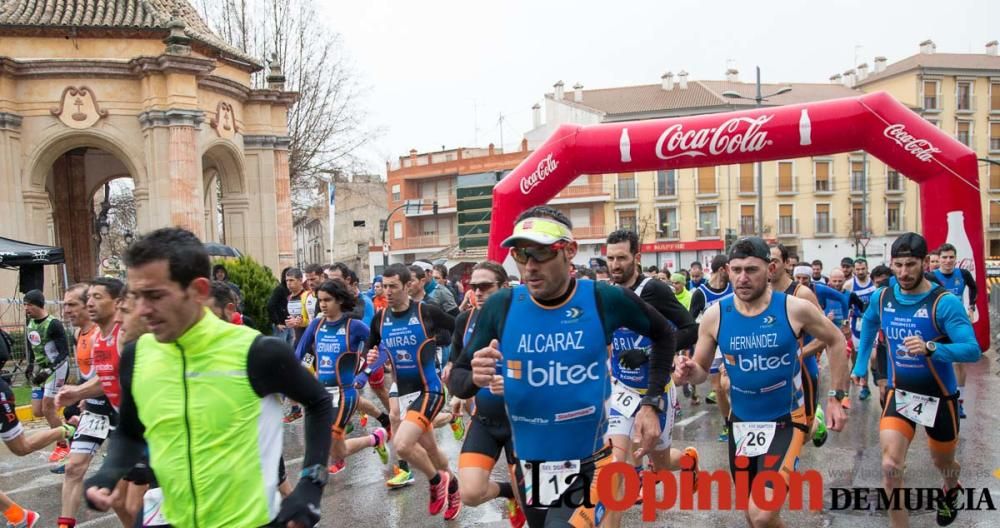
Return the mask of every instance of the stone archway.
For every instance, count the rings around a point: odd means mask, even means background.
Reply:
[[[247,235],[250,206],[242,153],[233,143],[221,139],[208,144],[202,155],[202,163],[205,209],[206,240],[221,242],[248,253]]]

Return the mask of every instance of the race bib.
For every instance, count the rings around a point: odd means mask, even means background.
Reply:
[[[405,410],[409,408],[412,403],[421,395],[421,391],[418,391],[399,396],[400,410],[401,414],[405,413]]]
[[[734,438],[736,445],[736,456],[755,457],[766,454],[774,438],[777,424],[774,422],[734,422],[733,427]]]
[[[143,522],[142,526],[165,526],[169,525],[162,512],[163,493],[161,488],[153,488],[146,491],[143,498]]]
[[[100,439],[106,439],[110,431],[110,421],[107,416],[84,412],[81,418],[77,432],[82,436],[87,436]]]
[[[287,304],[287,310],[290,316],[294,317],[302,315],[302,304],[301,300],[296,300],[294,301],[289,301]]]
[[[538,494],[541,508],[547,506],[558,500],[569,487],[579,473],[581,464],[579,460],[545,462],[539,463]],[[535,483],[531,462],[521,462],[525,485],[525,495],[528,505],[533,504]]]
[[[313,364],[314,362],[314,356],[310,353],[305,353],[301,361],[302,366],[304,367],[312,373],[315,373],[315,369]]]
[[[611,404],[614,409],[622,415],[626,417],[632,417],[638,408],[642,397],[638,392],[621,382],[616,382],[613,387]]]
[[[332,402],[332,407],[336,408],[340,406],[340,387],[326,387],[326,391],[330,394]]]
[[[901,415],[915,422],[927,427],[933,427],[935,423],[939,402],[939,398],[901,390],[895,388],[894,392],[896,411]]]

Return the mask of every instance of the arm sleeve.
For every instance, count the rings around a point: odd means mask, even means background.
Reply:
[[[472,311],[467,311],[459,314],[455,321],[455,326],[456,330],[453,332],[451,352],[448,361],[450,363],[454,363],[462,353],[464,342],[464,334]]]
[[[459,398],[465,399],[473,397],[478,391],[479,387],[475,385],[472,378],[471,361],[475,352],[489,345],[492,339],[501,339],[500,321],[505,315],[512,297],[512,291],[509,287],[494,293],[482,307],[476,323],[476,327],[469,342],[465,347],[453,366],[448,382],[448,389]]]
[[[857,294],[851,291],[848,295],[848,301],[849,309],[853,308],[857,310],[857,313],[861,314],[865,313],[865,307],[863,302]]]
[[[965,269],[960,269],[962,275],[969,292],[969,300],[970,306],[975,306],[978,295],[978,288],[974,278],[969,271]]]
[[[856,357],[854,368],[852,372],[852,376],[863,377],[867,375],[868,367],[873,344],[877,336],[880,325],[879,305],[881,297],[881,291],[877,291],[872,297],[869,305],[863,316],[859,348],[855,351]]]
[[[692,293],[692,297],[689,311],[693,318],[697,318],[705,309],[705,298],[701,289],[695,289]]]
[[[383,310],[377,310],[370,326],[370,330],[366,341],[365,348],[366,351],[378,346],[381,341],[380,330],[381,332],[381,322],[383,318]]]
[[[313,347],[315,340],[316,331],[318,327],[319,319],[314,319],[308,325],[303,335],[299,341],[295,351],[295,356],[299,361],[303,358],[305,353],[309,351],[311,347]]]
[[[675,340],[674,333],[667,321],[660,313],[643,301],[630,290],[600,283],[596,291],[601,303],[606,335],[610,336],[615,329],[624,326],[642,335],[649,337],[652,343],[649,370],[649,385],[646,395],[652,398],[659,397],[670,379],[675,351]]]
[[[121,388],[121,404],[119,410],[119,423],[109,438],[107,455],[99,471],[85,481],[84,490],[92,486],[102,488],[113,489],[118,481],[130,471],[135,464],[139,462],[146,451],[146,444],[143,437],[145,428],[139,419],[134,401],[131,394],[132,375],[134,369],[136,344],[132,342],[125,346],[120,359],[119,372]]]
[[[319,464],[325,467],[329,454],[331,439],[330,432],[333,421],[333,413],[330,396],[318,380],[307,371],[294,357],[287,343],[277,338],[258,336],[248,351],[247,370],[248,378],[253,389],[261,398],[282,394],[301,404],[305,410],[305,451],[301,467],[306,468]]]
[[[940,343],[932,358],[939,361],[954,362],[974,362],[980,359],[980,349],[971,323],[961,300],[953,295],[945,295],[939,300],[936,316],[938,328],[946,334],[951,343]]]
[[[451,336],[455,328],[455,318],[446,313],[440,308],[432,304],[424,303],[422,308],[424,314],[431,322],[433,327],[432,329],[437,345],[443,347],[450,344]]]
[[[47,337],[49,342],[53,344],[56,349],[57,353],[56,357],[50,362],[54,365],[58,365],[68,358],[69,354],[69,348],[67,335],[64,327],[61,321],[57,319],[53,319],[49,324],[47,331]]]
[[[645,288],[641,294],[641,299],[656,309],[675,329],[675,349],[686,349],[694,345],[697,339],[698,326],[690,312],[679,302],[668,286],[664,285],[649,290],[649,294]]]
[[[350,329],[352,343],[349,343],[353,350],[358,350],[362,352],[362,361],[367,352],[364,348],[370,332],[369,327],[364,322],[352,319]]]

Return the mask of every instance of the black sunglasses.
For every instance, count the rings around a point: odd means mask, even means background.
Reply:
[[[491,282],[471,283],[470,282],[469,286],[472,290],[476,291],[476,290],[485,292],[493,288],[499,284],[494,281],[489,281]]]

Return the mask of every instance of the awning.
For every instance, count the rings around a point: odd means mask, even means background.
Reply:
[[[34,244],[0,237],[0,267],[13,268],[28,265],[38,265],[61,264],[65,263],[65,257],[63,248]]]

